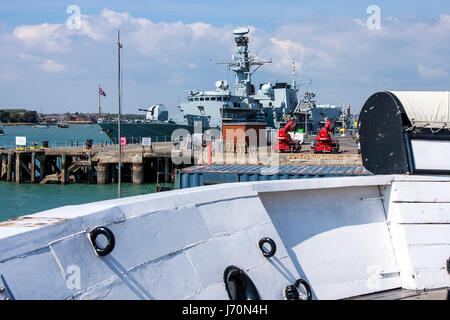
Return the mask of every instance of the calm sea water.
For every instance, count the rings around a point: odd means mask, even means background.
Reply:
[[[67,205],[75,205],[104,200],[113,199],[117,197],[117,184],[102,185],[76,184],[60,185],[54,184],[44,185],[20,184],[0,182],[0,221]],[[93,139],[95,144],[111,140],[105,134],[100,132],[100,128],[96,125],[91,126],[83,125],[77,125],[65,129],[51,126],[47,129],[34,128],[29,126],[9,127],[4,127],[5,135],[0,137],[0,147],[10,148],[15,146],[15,136],[23,136],[27,137],[27,142],[30,147],[35,140],[40,146],[42,141],[49,141],[50,146],[56,146],[76,144],[77,140],[80,145],[83,145],[87,139]],[[122,197],[146,194],[155,192],[155,184],[134,185],[130,183],[124,183],[122,186]]]
[[[33,146],[33,142],[37,142],[39,146],[42,145],[42,141],[48,141],[50,146],[55,146],[74,145],[78,142],[79,145],[84,145],[86,140],[92,139],[94,143],[110,142],[110,140],[106,134],[100,132],[100,127],[97,125],[70,125],[69,128],[59,128],[56,126],[49,126],[49,128],[34,128],[31,126],[20,126],[14,127],[6,126],[2,127],[6,135],[0,136],[0,147],[9,148],[15,148],[16,136],[22,136],[27,138],[27,146]]]

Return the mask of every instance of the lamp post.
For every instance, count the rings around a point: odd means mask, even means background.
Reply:
[[[118,30],[118,43],[117,41],[118,49],[118,143],[119,141],[118,146],[119,147],[118,154],[118,198],[121,198],[121,147],[122,149],[121,142],[121,95],[120,76],[121,72],[120,71],[120,49],[122,48],[122,44],[120,42],[120,30]]]

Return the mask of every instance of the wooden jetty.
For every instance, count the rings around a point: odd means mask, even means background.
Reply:
[[[66,184],[70,182],[75,183],[91,183],[104,184],[117,182],[118,166],[118,146],[95,145],[91,147],[87,146],[57,147],[49,148],[0,149],[0,180],[18,183],[24,182],[45,184],[50,183]],[[122,181],[138,184],[149,182],[173,182],[174,170],[179,167],[172,163],[171,158],[172,143],[154,143],[151,148],[140,145],[128,145],[123,148],[121,161],[122,165]]]
[[[90,183],[105,184],[118,182],[118,145],[97,145],[91,146],[87,144],[83,146],[73,146],[48,148],[0,149],[0,180],[18,183],[58,183],[62,184],[73,183]],[[208,154],[208,147],[204,148],[199,152],[191,152],[177,151],[172,142],[154,142],[151,147],[144,147],[139,144],[131,144],[124,147],[121,156],[122,170],[122,181],[137,184],[167,182],[174,182],[178,170],[196,164],[215,164],[258,165],[262,164],[254,152],[248,152],[247,147],[239,148],[230,153],[214,151],[212,154]],[[340,140],[344,150],[338,154],[314,154],[306,143],[300,153],[280,153],[277,160],[279,165],[298,166],[362,166],[361,156],[357,151],[355,143],[348,138]],[[183,157],[183,162],[176,161]],[[270,152],[269,146],[266,152]]]

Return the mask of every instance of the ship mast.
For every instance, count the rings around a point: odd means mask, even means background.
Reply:
[[[257,71],[261,66],[267,63],[271,63],[272,59],[266,60],[260,60],[255,56],[249,54],[248,46],[249,38],[244,35],[249,34],[249,28],[241,28],[233,31],[234,36],[235,34],[236,49],[231,61],[218,61],[219,64],[227,64],[231,70],[236,73],[236,96],[247,98],[251,95],[251,75]],[[251,66],[257,66],[252,72],[251,70]]]
[[[292,68],[293,66],[293,72],[292,87],[296,92],[297,90],[296,86],[296,82],[295,75],[296,77],[295,70],[295,59],[293,59],[293,63]]]

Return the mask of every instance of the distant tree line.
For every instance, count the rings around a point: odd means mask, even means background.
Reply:
[[[2,109],[4,110],[0,110],[0,122],[5,123],[37,123],[38,121],[37,111],[31,111],[23,109]]]

